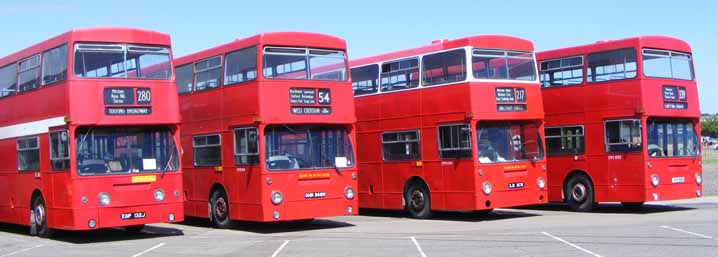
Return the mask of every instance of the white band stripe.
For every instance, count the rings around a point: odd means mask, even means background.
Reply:
[[[6,139],[26,136],[46,133],[49,132],[49,128],[59,126],[65,125],[65,116],[61,117],[57,117],[35,121],[18,124],[2,127],[0,127],[0,139]]]

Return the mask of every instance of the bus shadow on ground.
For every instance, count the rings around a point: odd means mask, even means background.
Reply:
[[[457,221],[470,222],[490,221],[529,217],[540,216],[539,214],[523,212],[516,210],[509,210],[504,209],[500,210],[494,210],[490,212],[480,211],[473,212],[467,211],[433,211],[431,217],[427,220]],[[365,216],[392,218],[410,218],[408,213],[404,211],[372,209],[360,209],[360,215]]]
[[[312,220],[292,221],[266,222],[268,223],[240,221],[234,221],[231,226],[230,230],[235,230],[253,233],[264,234],[284,233],[289,232],[306,231],[331,229],[356,226],[350,223],[332,220],[318,219]],[[206,219],[185,217],[184,225],[199,227],[212,227],[212,224]]]
[[[108,242],[117,241],[138,240],[174,236],[181,236],[185,234],[180,230],[173,228],[150,226],[146,226],[141,232],[129,232],[121,228],[112,228],[84,231],[77,231],[55,230],[49,239],[68,243],[79,244],[87,244]],[[10,233],[16,234],[30,238],[36,238],[29,235],[30,228],[27,226],[0,223],[0,231]]]
[[[623,206],[619,203],[601,203],[588,213],[604,213],[627,214],[649,214],[693,210],[697,208],[677,205],[666,205],[652,204],[648,203],[638,208],[628,208]],[[572,212],[567,204],[559,203],[548,203],[550,204],[534,205],[513,208],[511,209],[526,210],[556,211]]]

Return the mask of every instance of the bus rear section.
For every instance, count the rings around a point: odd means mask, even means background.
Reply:
[[[351,62],[353,84],[358,120],[357,125],[360,180],[360,207],[379,209],[405,209],[413,218],[428,218],[433,210],[454,211],[489,211],[493,209],[541,203],[546,201],[545,162],[543,152],[543,111],[533,54],[533,46],[530,41],[506,36],[474,36],[459,39],[434,41],[431,45],[359,59]]]
[[[643,36],[626,39],[603,41],[592,44],[548,51],[539,53],[542,91],[546,110],[546,127],[549,176],[549,197],[551,201],[566,201],[574,211],[589,211],[599,202],[621,202],[625,207],[634,208],[642,206],[644,202],[693,198],[702,196],[702,174],[699,138],[700,132],[698,94],[693,69],[691,51],[688,44],[678,39],[660,36]]]
[[[187,167],[184,180],[188,201],[185,207],[187,215],[210,218],[216,227],[229,227],[232,220],[265,222],[307,220],[318,218],[357,214],[357,175],[354,144],[356,120],[347,69],[345,44],[344,40],[326,35],[296,32],[263,33],[177,59],[178,81],[187,81],[180,83],[180,100],[183,113],[183,141],[185,151],[184,162]]]

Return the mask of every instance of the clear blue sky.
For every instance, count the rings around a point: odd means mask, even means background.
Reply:
[[[0,33],[3,37],[0,46],[0,57],[9,54],[29,45],[76,27],[111,26],[125,26],[146,28],[171,34],[175,56],[180,56],[239,38],[263,32],[278,31],[309,31],[335,35],[347,39],[350,57],[358,57],[430,43],[434,39],[453,38],[477,34],[507,34],[533,40],[538,50],[550,49],[594,42],[599,40],[658,34],[679,37],[692,45],[697,75],[702,113],[718,113],[718,63],[709,60],[718,60],[718,5],[713,1],[626,1],[603,0],[599,1],[476,1],[467,0],[413,1],[371,0],[349,1],[260,1],[238,0],[214,1],[175,1],[129,0],[114,2],[93,1],[1,0],[0,5]],[[101,3],[115,3],[107,6]]]

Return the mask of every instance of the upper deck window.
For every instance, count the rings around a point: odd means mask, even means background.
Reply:
[[[457,49],[451,51],[427,55],[422,58],[423,76],[423,80],[422,84],[425,86],[449,83],[466,80],[466,53],[464,49]]]
[[[419,66],[418,58],[412,58],[403,60],[383,63],[381,67],[381,91],[383,92],[414,88],[418,87],[419,83]]]
[[[474,77],[478,79],[500,79],[509,80],[532,81],[536,80],[536,71],[535,62],[532,53],[527,52],[496,50],[474,49],[472,52],[472,68]]]
[[[199,61],[194,64],[194,91],[201,91],[219,87],[220,83],[221,76],[221,56],[217,56]]]
[[[367,94],[376,93],[378,89],[379,80],[379,76],[378,65],[374,64],[372,65],[364,66],[351,69],[352,85],[354,95],[363,95]]]
[[[540,69],[540,78],[541,86],[545,88],[549,87],[558,86],[575,85],[583,83],[583,56],[575,56],[577,57],[572,57],[550,60],[541,62]]]
[[[74,61],[74,72],[76,77],[83,78],[108,78],[131,79],[146,79],[167,80],[171,78],[172,72],[169,53],[169,48],[165,47],[146,46],[117,44],[84,44],[75,44]]]
[[[263,58],[263,73],[264,77],[274,79],[316,80],[339,81],[346,81],[347,77],[347,72],[346,57],[343,51],[320,49],[277,47],[268,47],[264,49]]]
[[[17,68],[16,64],[13,64],[0,68],[0,98],[16,94],[17,76]]]
[[[178,93],[181,94],[188,93],[192,91],[193,81],[193,71],[192,64],[186,64],[175,69],[176,77],[176,81]]]
[[[224,85],[228,85],[238,83],[255,80],[257,75],[257,51],[255,46],[240,50],[227,54],[225,58],[225,66]]]
[[[23,60],[19,62],[18,81],[18,86],[19,92],[27,91],[38,88],[40,81],[40,55],[38,54]]]
[[[627,49],[623,49],[597,53],[589,54],[587,61],[587,82],[597,82],[628,79],[636,77],[636,54],[635,49],[629,48]]]
[[[693,80],[693,72],[691,55],[683,53],[671,51],[651,49],[643,49],[643,72],[646,77],[668,78],[686,80]]]
[[[68,48],[66,44],[55,48],[44,52],[42,58],[43,56],[42,69],[42,84],[45,85],[65,80],[67,76],[67,62]]]

